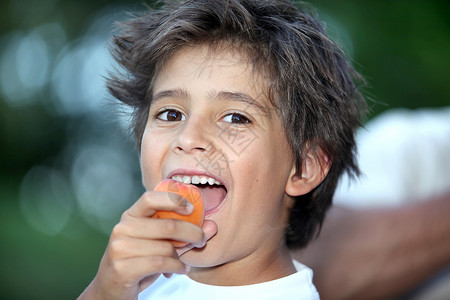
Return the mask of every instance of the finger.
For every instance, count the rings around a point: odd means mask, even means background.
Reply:
[[[139,218],[128,217],[115,226],[111,235],[113,240],[122,238],[123,237],[131,237],[139,239],[158,240],[173,240],[197,244],[202,243],[204,239],[204,234],[201,228],[196,225],[186,221],[171,219]]]
[[[132,258],[115,261],[112,266],[111,275],[116,274],[122,278],[128,278],[129,281],[138,283],[145,278],[155,275],[159,275],[163,273],[170,273],[185,274],[188,272],[189,268],[177,258],[161,256],[148,256],[146,257]]]
[[[180,256],[189,250],[193,248],[203,248],[206,244],[208,240],[209,240],[217,233],[218,229],[217,225],[214,221],[210,220],[205,220],[202,229],[204,233],[204,239],[202,243],[198,244],[196,244],[192,243],[182,247],[175,247],[176,253]]]
[[[200,243],[194,242],[190,243],[196,248],[203,248],[208,240],[211,238],[216,234],[218,229],[217,225],[214,221],[210,220],[204,220],[204,222],[202,226],[202,230],[204,234],[204,238],[203,239]]]
[[[159,210],[172,211],[182,214],[191,214],[194,208],[192,204],[181,196],[177,194],[165,192],[153,191],[146,191],[124,214],[136,217],[145,217],[152,216],[155,212]]]
[[[155,240],[140,239],[125,237],[110,242],[108,246],[108,250],[111,256],[116,259],[124,259],[137,257],[150,256],[164,256],[177,258],[178,256],[175,250],[173,245],[169,241]]]

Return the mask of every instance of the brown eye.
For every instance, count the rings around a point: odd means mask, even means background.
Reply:
[[[180,111],[172,109],[169,109],[162,112],[158,115],[158,119],[165,121],[171,122],[184,121],[185,119],[185,117]]]
[[[227,115],[223,118],[223,121],[234,124],[247,124],[252,122],[246,117],[240,114],[236,113],[232,113]]]

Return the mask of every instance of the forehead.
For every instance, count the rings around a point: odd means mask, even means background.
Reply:
[[[244,92],[254,98],[264,103],[264,105],[271,106],[268,100],[268,80],[260,70],[252,63],[252,59],[237,47],[228,47],[196,46],[194,47],[183,47],[177,51],[162,63],[157,72],[154,80],[152,97],[162,90],[177,88],[183,88],[188,90],[196,87],[202,90],[205,89],[230,92]],[[207,86],[200,86],[191,85],[195,80],[204,84],[207,83]]]

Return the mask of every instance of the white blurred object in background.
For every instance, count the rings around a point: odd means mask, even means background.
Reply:
[[[350,181],[347,176],[343,176],[335,195],[335,203],[341,205],[354,208],[391,207],[445,193],[450,191],[450,107],[438,109],[423,109],[417,110],[397,109],[388,111],[380,115],[371,121],[363,128],[359,130],[357,136],[359,165],[363,174],[355,181]]]

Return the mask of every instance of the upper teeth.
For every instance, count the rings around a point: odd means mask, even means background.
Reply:
[[[170,179],[180,182],[188,184],[198,184],[221,185],[221,183],[213,178],[204,176],[199,176],[195,175],[193,176],[189,176],[175,175]]]

